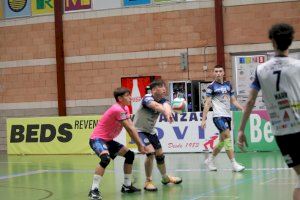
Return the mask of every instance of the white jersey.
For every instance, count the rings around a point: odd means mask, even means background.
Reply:
[[[269,113],[270,119],[272,126],[272,131],[276,136],[290,134],[300,132],[300,61],[292,58],[286,57],[275,57],[265,63],[258,66],[256,72],[256,77],[254,81],[251,86],[254,89],[258,90],[262,89],[263,96],[267,109]]]
[[[234,93],[233,89],[230,83],[231,82],[225,81],[227,82],[220,83],[216,81],[213,81],[207,88],[206,92],[206,96],[212,98],[213,113],[213,117],[231,117],[230,108],[230,100]]]

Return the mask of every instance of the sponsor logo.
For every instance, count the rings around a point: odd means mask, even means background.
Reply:
[[[286,110],[283,117],[283,121],[286,121],[284,122],[289,121],[290,121],[290,119],[289,115],[287,111]]]
[[[144,138],[143,142],[144,140],[144,143],[149,143],[149,142],[148,138]]]
[[[8,0],[8,5],[11,10],[15,12],[20,12],[26,7],[27,1],[28,0]]]
[[[281,120],[274,120],[276,121],[271,121],[271,123],[273,126],[277,124],[281,123]]]
[[[22,125],[12,125],[11,129],[10,138],[10,143],[19,143],[23,142],[30,143],[40,143],[38,142],[45,143],[50,142],[56,139],[60,142],[64,143],[69,142],[72,138],[73,137],[72,132],[69,130],[72,129],[72,125],[68,123],[63,123],[56,129],[55,125],[49,124],[27,124],[26,126]]]
[[[280,110],[285,109],[290,107],[289,101],[287,99],[283,99],[285,100],[278,101],[279,108]]]
[[[134,102],[140,102],[141,101],[141,97],[139,96],[135,97],[132,97],[131,101]]]
[[[272,118],[279,118],[279,114],[276,112],[271,112],[273,113],[269,113],[271,119]]]
[[[127,117],[127,113],[125,111],[124,113],[120,113],[120,118],[122,119],[126,119]]]
[[[274,96],[276,100],[284,99],[287,98],[287,93],[286,92],[283,92],[279,93],[274,95]]]

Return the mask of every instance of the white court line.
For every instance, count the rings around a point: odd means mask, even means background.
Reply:
[[[263,185],[267,183],[269,184],[267,185],[292,185],[296,184],[297,179],[296,181],[296,179],[284,178],[278,178],[274,177],[264,182],[262,182],[259,184]],[[288,182],[283,182],[279,180],[288,180]],[[278,180],[277,181],[277,182],[274,181]],[[290,182],[293,181],[295,182]]]
[[[222,198],[227,199],[239,199],[239,197],[237,196],[202,196],[198,197],[198,199],[205,198],[209,198],[207,199],[214,198],[219,198],[224,199]]]
[[[73,172],[80,173],[93,173],[93,170],[84,170],[80,169],[76,170],[65,169],[61,169],[59,170],[41,170],[31,171],[23,173],[10,175],[4,176],[0,176],[0,180],[3,180],[18,177],[31,175],[43,173],[75,173]],[[271,171],[286,170],[290,170],[290,168],[257,168],[259,169],[251,168],[247,168],[249,169],[245,169],[245,171]],[[169,171],[180,172],[198,172],[200,171],[207,172],[210,170],[204,169],[173,169],[175,170],[169,169]],[[118,171],[114,170],[106,170],[106,172],[111,173],[115,173]],[[218,169],[218,171],[232,171],[232,169]],[[133,170],[133,172],[140,172],[140,170]],[[267,182],[270,181],[269,179]],[[260,184],[264,184],[264,181],[263,183]]]
[[[86,173],[93,172],[93,170],[71,169],[59,169],[57,170],[44,170],[45,172],[54,173],[71,173],[75,172],[82,173]],[[273,171],[286,170],[290,170],[290,168],[257,168],[259,169],[251,168],[247,168],[249,169],[245,169],[245,171]],[[211,172],[207,169],[168,169],[168,171],[177,172]],[[232,169],[230,168],[226,168],[222,169],[218,169],[218,171],[232,171]],[[119,170],[105,170],[108,172],[114,172],[114,173]],[[140,172],[140,170],[133,170],[133,172]],[[213,171],[212,173],[214,173]]]
[[[289,168],[247,168],[243,171],[274,171],[289,170],[293,170]],[[179,172],[185,172],[202,171],[210,171],[207,169],[177,169],[171,170],[173,169],[167,169],[169,170]],[[225,168],[221,169],[218,169],[218,171],[232,171],[232,169],[230,168]]]
[[[45,170],[37,170],[35,171],[31,171],[23,173],[16,174],[5,176],[0,176],[0,180],[10,179],[12,178],[24,176],[32,175],[36,174],[45,173]]]
[[[9,163],[16,164],[24,164],[33,163],[31,162],[0,162],[0,164],[11,164]]]
[[[274,177],[266,181],[260,183],[261,185],[265,185],[263,184],[270,182],[274,180],[276,180],[276,178]]]

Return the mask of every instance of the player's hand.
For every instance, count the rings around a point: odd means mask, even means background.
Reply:
[[[206,128],[206,120],[202,120],[201,124],[201,128],[204,129]]]
[[[247,141],[243,130],[242,132],[241,129],[238,133],[238,139],[237,144],[241,151],[243,152],[247,151],[245,149],[245,147],[248,147]]]
[[[146,154],[147,153],[146,149],[144,145],[139,145],[138,147],[138,151],[142,154]]]
[[[171,123],[173,122],[173,117],[171,112],[170,114],[168,114],[165,116],[168,122]]]

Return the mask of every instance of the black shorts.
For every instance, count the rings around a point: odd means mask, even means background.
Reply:
[[[156,150],[160,149],[161,148],[162,148],[161,144],[158,138],[157,134],[152,134],[144,132],[139,132],[139,135],[141,140],[145,146],[147,146],[151,144],[154,148]]]
[[[285,161],[290,168],[295,166],[300,165],[300,153],[299,155],[300,149],[299,145],[300,139],[300,132],[297,133],[280,136],[275,136],[276,141],[281,152]]]
[[[99,138],[95,139],[90,139],[89,144],[90,146],[97,155],[99,158],[102,151],[108,151],[111,158],[114,159],[118,154],[118,153],[124,145],[117,142],[113,140],[111,141],[105,141]]]

